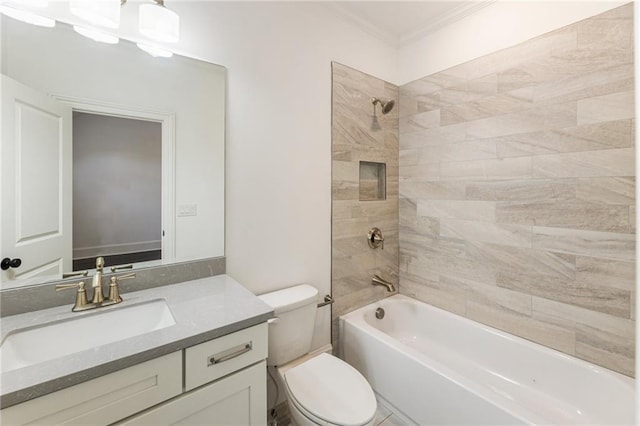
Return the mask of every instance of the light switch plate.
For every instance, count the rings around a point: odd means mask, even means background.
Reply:
[[[182,204],[178,206],[178,217],[197,216],[197,204]]]

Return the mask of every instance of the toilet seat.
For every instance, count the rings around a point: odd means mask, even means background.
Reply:
[[[358,426],[365,425],[371,421],[375,415],[377,405],[374,394],[366,379],[354,368],[343,361],[327,353],[323,353],[284,372],[284,381],[292,403],[308,418],[318,424],[327,424],[346,426]]]

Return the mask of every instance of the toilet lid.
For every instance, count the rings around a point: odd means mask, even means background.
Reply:
[[[363,425],[367,423],[374,417],[377,406],[374,394],[367,380],[354,368],[343,361],[326,353],[323,353],[285,372],[284,376],[286,385],[289,389],[291,395],[301,407],[314,416],[324,421],[337,425],[352,426]]]

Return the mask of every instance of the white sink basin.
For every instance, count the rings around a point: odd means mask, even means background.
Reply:
[[[4,372],[39,363],[147,333],[174,325],[176,321],[165,301],[160,299],[134,305],[118,307],[100,312],[100,308],[93,312],[84,314],[64,320],[16,330],[9,333],[0,346],[0,370]]]

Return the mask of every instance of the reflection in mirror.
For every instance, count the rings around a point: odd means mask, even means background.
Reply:
[[[171,58],[153,58],[125,40],[115,45],[98,44],[77,34],[68,26],[60,23],[54,28],[40,28],[2,17],[2,128],[0,198],[2,202],[0,252],[2,258],[21,259],[20,266],[0,270],[0,288],[9,288],[60,279],[63,273],[94,267],[96,255],[106,257],[106,266],[136,262],[136,268],[153,265],[152,258],[163,264],[179,261],[224,255],[224,139],[226,72],[223,67],[175,55]]]
[[[73,112],[73,217],[72,221],[73,239],[73,267],[74,271],[94,268],[96,257],[103,256],[106,266],[162,259],[161,235],[162,231],[161,218],[161,164],[162,143],[161,124],[153,121],[78,112]]]

